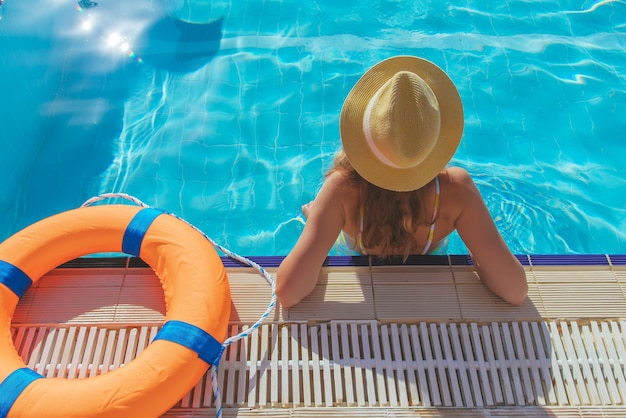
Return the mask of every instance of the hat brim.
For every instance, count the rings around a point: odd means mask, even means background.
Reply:
[[[414,56],[397,56],[382,61],[371,68],[360,78],[345,99],[340,118],[340,128],[342,144],[348,159],[357,172],[370,183],[385,189],[397,191],[409,191],[418,189],[431,181],[448,163],[456,151],[463,133],[464,119],[462,102],[456,87],[447,74],[431,62]],[[439,103],[441,125],[439,138],[434,148],[422,162],[412,168],[396,168],[383,163],[373,154],[368,145],[363,130],[363,116],[370,100],[383,84],[399,71],[411,71],[423,79],[433,91]]]

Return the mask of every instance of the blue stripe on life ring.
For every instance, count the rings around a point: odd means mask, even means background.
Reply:
[[[122,251],[127,254],[133,255],[139,257],[142,241],[148,228],[157,217],[165,212],[164,211],[152,208],[146,208],[138,212],[133,218],[125,231],[122,243]]]
[[[158,332],[153,341],[160,340],[164,340],[176,343],[188,348],[197,353],[200,359],[211,365],[217,365],[222,354],[223,350],[223,346],[211,335],[197,326],[182,321],[174,320],[170,320],[164,324],[160,331]]]
[[[21,368],[15,370],[4,379],[0,384],[0,418],[6,418],[10,410],[17,399],[28,385],[30,385],[33,381],[44,377],[28,368]]]
[[[0,260],[0,282],[6,286],[15,294],[20,298],[21,298],[26,291],[31,286],[33,282],[30,277],[19,268],[5,261]]]

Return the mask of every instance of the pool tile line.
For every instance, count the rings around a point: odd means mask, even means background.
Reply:
[[[404,262],[401,257],[381,258],[365,256],[328,256],[324,263],[323,267],[348,267],[383,266],[474,266],[469,255],[459,254],[457,255],[411,255]],[[626,266],[626,254],[557,254],[553,255],[543,254],[519,254],[515,256],[523,266],[540,266],[544,267],[553,266]],[[83,257],[62,264],[58,268],[104,268],[115,267],[144,268],[149,266],[142,260],[135,257]],[[277,268],[285,257],[281,256],[243,256],[249,260],[265,268]],[[220,256],[225,267],[249,267],[249,265],[225,256]]]
[[[607,255],[612,266],[626,266],[626,255]]]
[[[609,265],[610,263],[608,255],[600,254],[565,254],[561,255],[530,255],[530,264],[533,266],[590,266],[597,265]]]

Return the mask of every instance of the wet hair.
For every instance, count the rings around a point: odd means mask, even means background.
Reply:
[[[361,238],[364,248],[376,248],[382,257],[400,254],[405,257],[421,252],[415,237],[416,229],[420,224],[431,223],[424,218],[423,189],[406,192],[400,192],[384,189],[370,183],[360,176],[352,166],[344,152],[341,150],[336,154],[333,167],[326,173],[326,177],[336,171],[347,173],[349,179],[360,191],[360,204],[363,208],[363,229]]]

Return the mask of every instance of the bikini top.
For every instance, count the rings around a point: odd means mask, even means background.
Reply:
[[[434,236],[435,227],[435,223],[438,213],[439,206],[440,200],[440,186],[439,182],[438,177],[435,177],[435,183],[436,191],[435,202],[432,219],[430,227],[427,241],[421,253],[419,254],[423,255],[427,254],[432,244]],[[359,248],[355,248],[362,254],[368,254],[362,243],[363,222],[363,207],[361,204],[360,211],[360,228],[359,232],[357,236],[356,244]]]

